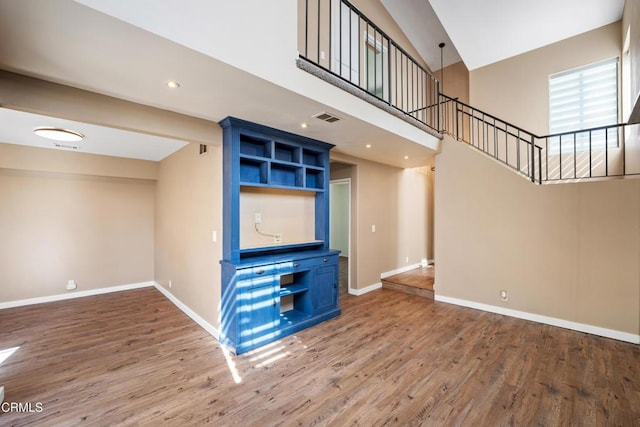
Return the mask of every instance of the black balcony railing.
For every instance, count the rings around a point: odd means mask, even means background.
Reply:
[[[354,6],[346,0],[303,0],[302,27],[300,46],[300,58],[321,68],[341,80],[436,131],[440,128],[438,120],[440,116],[438,109],[439,82],[435,77]]]
[[[449,134],[458,140],[465,142],[511,168],[536,183],[553,182],[636,175],[640,175],[640,125],[618,124],[543,136],[539,136],[450,97],[440,94],[442,133]],[[624,142],[632,131],[637,134],[636,143],[632,146]]]
[[[640,126],[619,124],[544,136],[538,136],[476,108],[440,93],[440,82],[376,25],[347,0],[300,0],[300,20],[299,55],[304,64],[310,63],[314,73],[320,69],[339,84],[345,83],[371,102],[380,103],[424,125],[440,134],[449,134],[461,141],[465,142],[538,184],[546,182],[640,175]],[[635,134],[632,145],[624,143],[631,132]]]

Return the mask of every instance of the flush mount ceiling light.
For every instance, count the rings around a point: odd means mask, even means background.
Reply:
[[[170,82],[169,80],[166,84],[169,88],[176,89],[180,87],[180,86],[179,82],[172,80]]]
[[[371,148],[371,144],[366,144],[365,148],[366,147],[367,148]]]
[[[308,127],[308,124],[306,123],[302,123],[301,122],[300,127],[304,129]]]
[[[84,134],[71,130],[52,127],[39,127],[34,129],[34,133],[39,136],[49,139],[57,141],[72,142],[76,142],[80,141],[84,138]]]

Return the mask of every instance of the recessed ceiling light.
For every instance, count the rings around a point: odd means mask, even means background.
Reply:
[[[306,123],[302,123],[301,122],[300,127],[304,129],[308,127],[308,124]]]
[[[366,144],[366,148],[371,148],[371,144]]]
[[[410,157],[405,155],[404,158],[406,160],[410,159],[408,158]]]
[[[176,89],[180,87],[180,86],[179,82],[172,80],[166,83],[169,88]]]
[[[58,141],[73,142],[81,141],[84,137],[84,135],[78,132],[66,129],[57,128],[51,127],[41,127],[34,129],[34,133],[39,136],[49,139]]]

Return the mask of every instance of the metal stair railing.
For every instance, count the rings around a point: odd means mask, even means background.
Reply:
[[[617,124],[542,136],[535,134],[444,94],[440,94],[440,133],[450,135],[456,139],[466,143],[507,166],[536,184],[552,182],[565,182],[599,178],[617,177],[640,175],[640,129],[629,124]],[[633,162],[629,162],[629,146],[625,142],[633,128],[639,136],[633,148],[636,155]]]

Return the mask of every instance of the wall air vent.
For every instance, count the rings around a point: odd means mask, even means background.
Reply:
[[[322,112],[313,116],[315,118],[325,121],[329,123],[333,123],[338,121],[341,119],[340,118],[331,114],[326,112]]]

